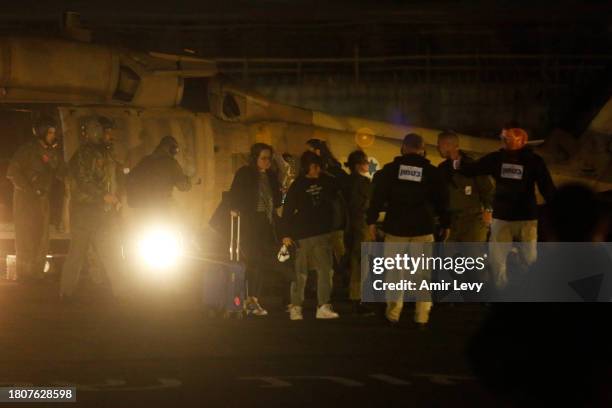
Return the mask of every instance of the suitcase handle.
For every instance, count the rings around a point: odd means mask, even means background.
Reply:
[[[230,245],[229,249],[230,255],[230,261],[234,261],[239,262],[240,258],[240,212],[235,216],[230,214],[231,221],[230,222]],[[234,234],[234,230],[236,230],[236,234]],[[233,243],[235,238],[235,244]]]

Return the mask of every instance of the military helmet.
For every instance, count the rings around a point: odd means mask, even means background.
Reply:
[[[98,120],[103,128],[104,130],[111,129],[115,129],[115,124],[113,120],[107,117],[101,116],[100,117],[99,115]]]
[[[114,125],[112,121],[105,117],[97,117],[93,116],[84,118],[81,125],[81,133],[85,140],[91,143],[96,144],[105,144],[104,133],[105,129],[113,129]]]
[[[46,137],[49,129],[57,129],[57,124],[55,119],[49,116],[42,116],[35,121],[33,128],[33,132],[36,137],[46,142]]]
[[[158,149],[162,149],[170,154],[170,155],[175,156],[178,154],[179,150],[179,145],[177,140],[172,136],[164,136],[161,140],[158,146]]]

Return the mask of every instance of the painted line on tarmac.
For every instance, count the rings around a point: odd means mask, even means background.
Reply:
[[[278,377],[256,376],[251,377],[239,377],[238,380],[243,381],[260,381],[264,383],[260,388],[281,388],[294,386],[291,383],[280,379]]]
[[[412,385],[412,383],[389,375],[383,374],[370,374],[369,377],[389,384],[399,386],[407,386]]]
[[[259,388],[285,388],[295,386],[295,380],[312,380],[323,381],[347,387],[364,387],[366,384],[351,378],[336,376],[311,376],[305,375],[303,376],[258,376],[238,377],[237,380],[242,381],[247,381],[260,382]],[[411,375],[412,377],[423,378],[429,380],[433,384],[445,386],[454,386],[466,381],[474,381],[475,377],[428,373],[416,373]],[[410,381],[382,373],[367,375],[368,377],[390,385],[399,386],[410,386],[415,385]]]
[[[442,385],[456,385],[459,383],[455,380],[462,381],[471,381],[476,379],[474,377],[466,376],[447,375],[441,374],[414,374],[414,376],[428,378],[433,384]]]

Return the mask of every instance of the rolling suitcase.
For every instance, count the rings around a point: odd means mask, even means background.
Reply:
[[[229,255],[229,262],[211,261],[207,261],[204,274],[203,281],[202,302],[210,317],[221,316],[225,318],[233,317],[242,318],[244,310],[244,301],[246,294],[246,283],[245,268],[244,264],[240,262],[240,216],[231,216]]]

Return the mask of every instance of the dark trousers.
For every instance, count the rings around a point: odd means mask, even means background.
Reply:
[[[278,263],[276,256],[280,247],[277,242],[273,227],[265,213],[258,212],[250,215],[248,220],[243,217],[243,222],[245,222],[245,234],[241,238],[245,256],[246,270],[248,285],[248,296],[259,297],[262,292],[265,278],[274,270]]]
[[[17,276],[19,280],[36,279],[42,278],[47,253],[49,244],[49,225],[50,209],[48,197],[44,196],[42,197],[32,193],[27,193],[19,190],[15,190],[14,197],[14,215]]]

